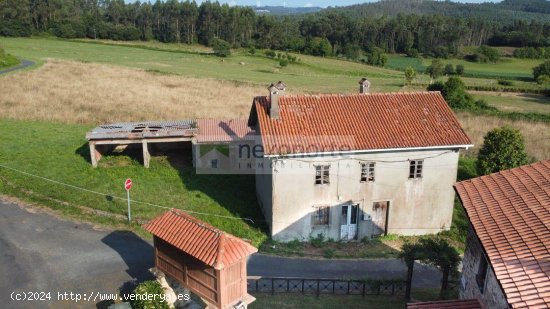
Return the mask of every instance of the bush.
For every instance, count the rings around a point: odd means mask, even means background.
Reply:
[[[491,62],[495,63],[500,59],[501,55],[500,50],[490,47],[486,45],[481,45],[473,56],[473,60],[476,62]]]
[[[415,58],[419,58],[419,53],[417,49],[413,48],[412,48],[408,50],[407,51],[406,53],[408,57]]]
[[[413,67],[409,66],[404,72],[406,81],[408,85],[411,85],[416,76],[416,72]]]
[[[533,68],[533,75],[535,80],[538,81],[538,78],[543,75],[545,75],[550,76],[550,61],[545,61],[545,62],[536,67]]]
[[[231,55],[230,44],[227,42],[221,39],[215,39],[212,44],[212,47],[215,54],[220,57],[227,57]]]
[[[281,59],[283,60],[280,60],[279,65],[282,67],[287,67],[289,63],[289,61],[285,59]]]
[[[169,306],[165,299],[160,299],[160,297],[164,297],[164,291],[162,287],[159,282],[153,280],[151,281],[146,281],[138,285],[134,291],[134,294],[136,294],[136,299],[133,305],[133,309],[169,309]],[[153,299],[149,300],[144,296],[140,297],[139,295],[160,295]],[[149,298],[154,298],[152,297],[146,297]]]
[[[2,68],[14,66],[19,64],[20,62],[15,56],[5,53],[5,51],[4,50],[0,48],[0,68]]]
[[[444,69],[446,75],[454,75],[456,71],[455,70],[454,66],[451,64],[447,64]]]
[[[385,51],[379,48],[373,48],[371,51],[366,54],[367,59],[366,62],[370,65],[379,66],[384,67],[388,60],[387,54],[386,56]]]
[[[256,53],[256,49],[254,47],[250,47],[248,51],[249,54],[254,55]]]
[[[267,50],[266,52],[265,50],[265,55],[270,58],[275,58],[276,54],[276,52],[272,50]]]
[[[500,79],[497,81],[499,85],[506,86],[512,86],[515,84],[511,81],[502,79]]]
[[[443,63],[442,63],[440,59],[433,59],[431,65],[426,69],[426,73],[428,73],[429,74],[431,78],[436,79],[442,75],[443,75],[444,71]]]
[[[318,248],[320,248],[324,246],[325,244],[325,238],[323,234],[320,233],[315,237],[310,236],[310,243],[313,247]]]
[[[485,175],[520,166],[528,163],[527,155],[525,152],[524,140],[519,130],[508,127],[501,127],[488,132],[484,139],[483,145],[478,154],[477,167],[478,173],[481,175]]]
[[[335,255],[335,250],[331,248],[326,248],[323,252],[323,256],[328,259],[330,259],[334,257]]]
[[[457,75],[462,76],[464,74],[465,70],[464,66],[460,64],[458,64],[457,66],[456,64],[456,69],[455,71]]]
[[[538,80],[536,80],[539,85],[550,84],[550,76],[548,75],[541,75],[536,79]]]

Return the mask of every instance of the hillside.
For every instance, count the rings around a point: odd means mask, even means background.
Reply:
[[[319,12],[323,9],[319,7],[296,7],[274,6],[261,6],[259,7],[254,7],[256,14],[263,15],[296,15],[303,14]]]
[[[408,14],[427,15],[438,14],[453,17],[477,17],[506,23],[510,23],[516,20],[534,20],[542,22],[550,22],[550,1],[542,0],[506,0],[499,3],[459,3],[448,1],[414,0],[387,0],[379,2],[359,4],[350,6],[329,8],[323,11],[336,11],[343,12],[351,16],[358,18],[388,16],[395,16],[399,14]]]

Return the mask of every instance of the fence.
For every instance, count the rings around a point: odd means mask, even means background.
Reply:
[[[314,294],[318,296],[322,294],[353,295],[390,295],[405,296],[406,280],[363,280],[329,279],[295,278],[271,277],[248,277],[248,293],[291,293]]]

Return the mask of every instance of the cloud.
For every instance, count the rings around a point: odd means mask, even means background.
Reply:
[[[256,2],[256,6],[259,7],[261,6],[261,1],[259,0],[257,1]]]
[[[237,6],[236,1],[229,1],[228,4],[230,6],[236,6],[236,4]]]
[[[311,2],[307,2],[304,6],[305,7],[313,7],[313,4]]]

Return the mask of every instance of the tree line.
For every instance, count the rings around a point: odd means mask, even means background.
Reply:
[[[370,62],[384,63],[383,53],[406,53],[414,57],[420,53],[440,57],[448,57],[458,54],[463,46],[480,46],[487,43],[500,44],[514,44],[520,46],[550,46],[550,23],[520,21],[504,24],[479,18],[459,18],[440,15],[411,15],[399,14],[394,17],[379,17],[357,18],[336,10],[328,10],[313,14],[294,16],[275,16],[259,15],[250,7],[230,6],[216,2],[202,2],[170,0],[164,1],[126,3],[122,0],[2,0],[0,4],[0,36],[29,36],[34,34],[47,33],[64,38],[82,38],[124,40],[154,40],[192,44],[198,43],[210,46],[219,40],[224,40],[235,48],[241,47],[292,51],[321,56],[333,55],[356,59],[367,53]]]

